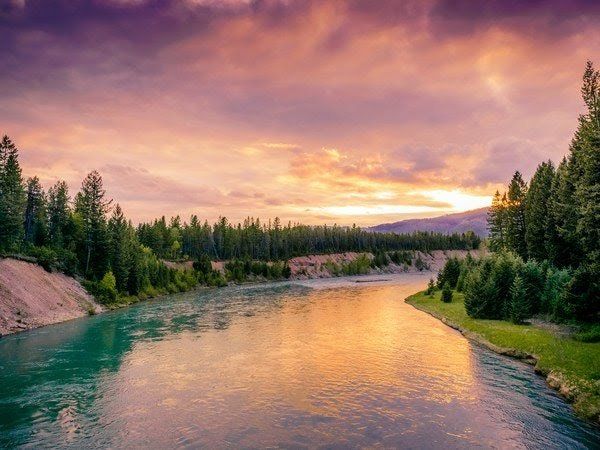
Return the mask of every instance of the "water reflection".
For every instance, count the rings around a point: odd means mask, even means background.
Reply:
[[[526,367],[470,345],[462,336],[430,317],[404,304],[402,300],[422,282],[418,280],[403,286],[376,286],[323,290],[287,285],[243,287],[179,295],[103,315],[0,340],[0,448],[17,445],[127,448],[204,447],[404,447],[433,448],[512,447],[551,448],[595,447],[600,433],[575,419],[568,408]]]

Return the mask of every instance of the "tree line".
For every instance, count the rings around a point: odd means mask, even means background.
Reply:
[[[311,226],[288,222],[283,226],[279,218],[264,223],[250,216],[241,223],[233,224],[223,217],[212,225],[205,221],[201,223],[196,215],[192,215],[188,224],[182,222],[179,216],[170,219],[168,223],[164,217],[138,226],[137,231],[140,241],[155,252],[159,257],[173,259],[195,259],[204,254],[208,255],[214,260],[244,259],[268,261],[287,260],[294,257],[312,254],[326,254],[346,252],[367,252],[407,250],[428,252],[433,250],[474,249],[479,247],[481,239],[472,232],[449,234],[426,232],[415,232],[411,234],[375,233],[356,226],[348,227],[335,225]]]
[[[23,180],[17,146],[5,135],[0,142],[0,255],[27,256],[47,269],[83,277],[86,288],[104,303],[113,303],[132,298],[143,298],[169,292],[185,291],[199,284],[222,286],[229,280],[239,281],[258,276],[269,279],[290,277],[290,269],[286,261],[295,256],[352,251],[380,253],[387,251],[400,255],[397,251],[478,248],[481,239],[472,233],[445,235],[438,233],[419,232],[408,235],[369,232],[358,227],[316,226],[288,223],[283,226],[278,218],[265,223],[251,217],[239,224],[233,224],[223,217],[212,225],[193,214],[187,223],[176,217],[166,221],[165,217],[136,226],[126,218],[120,205],[107,198],[101,175],[96,170],[89,173],[82,182],[80,190],[72,197],[65,181],[58,181],[45,192],[37,176]],[[165,265],[164,260],[193,260],[193,270]],[[224,275],[212,269],[211,260],[227,261]],[[351,272],[364,272],[364,260],[361,266],[347,268]]]
[[[587,111],[579,117],[578,126],[567,154],[556,168],[551,161],[541,162],[528,184],[519,171],[515,172],[504,194],[496,191],[488,217],[490,234],[489,248],[499,253],[476,263],[467,260],[457,276],[456,262],[449,261],[447,265],[453,274],[449,281],[452,286],[464,289],[467,312],[472,316],[492,319],[507,318],[520,322],[535,314],[546,314],[557,320],[574,320],[598,322],[600,313],[600,73],[588,61],[583,77],[581,92]],[[441,282],[445,282],[446,275],[441,272]]]

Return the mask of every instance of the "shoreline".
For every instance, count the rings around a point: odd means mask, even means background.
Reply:
[[[250,280],[239,283],[231,282],[225,287],[240,286],[257,286],[281,283],[309,287],[315,289],[329,289],[343,287],[359,287],[367,285],[377,285],[398,284],[404,276],[423,277],[424,282],[436,273],[425,270],[421,272],[377,273],[354,275],[346,275],[300,279],[262,280]],[[131,300],[110,305],[103,305],[91,299],[95,306],[94,313],[81,311],[81,314],[71,316],[44,323],[38,321],[21,329],[16,329],[7,333],[0,333],[0,339],[53,325],[93,316],[128,307],[152,300],[159,300],[166,296],[205,290],[219,289],[222,287],[201,285],[197,285],[193,289],[176,293],[166,293],[133,301],[130,297],[126,297]],[[78,282],[73,278],[57,272],[49,274],[35,263],[22,261],[23,263],[30,264],[46,276],[58,276]],[[92,299],[91,295],[86,294]]]
[[[500,355],[519,360],[533,367],[535,373],[541,376],[545,379],[547,385],[554,390],[567,402],[571,405],[577,416],[597,426],[600,426],[600,414],[592,408],[587,408],[580,403],[589,399],[589,392],[583,392],[582,386],[579,386],[560,371],[556,369],[548,369],[540,366],[540,357],[532,353],[514,348],[497,345],[490,341],[480,334],[462,326],[451,319],[438,312],[426,308],[416,302],[415,297],[425,291],[420,291],[406,298],[404,301],[416,309],[425,313],[437,319],[449,327],[458,331],[467,339],[471,342],[488,349]]]

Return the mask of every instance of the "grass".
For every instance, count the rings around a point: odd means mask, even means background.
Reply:
[[[600,342],[584,342],[555,334],[551,331],[530,325],[517,325],[506,321],[474,319],[467,315],[464,306],[464,298],[462,294],[454,292],[452,303],[442,303],[439,290],[432,297],[422,292],[410,296],[406,301],[421,310],[443,317],[461,329],[475,334],[484,340],[496,346],[520,351],[534,356],[537,360],[536,370],[544,374],[552,374],[561,381],[561,392],[574,401],[574,408],[577,414],[589,420],[600,421]]]

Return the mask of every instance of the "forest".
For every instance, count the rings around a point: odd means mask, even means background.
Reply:
[[[519,324],[539,313],[557,322],[571,321],[600,323],[600,74],[589,61],[583,76],[581,92],[587,111],[579,117],[578,126],[569,148],[569,152],[556,168],[551,161],[542,162],[527,184],[518,170],[512,178],[505,193],[496,192],[488,217],[490,234],[489,247],[495,253],[478,261],[468,257],[465,261],[449,260],[438,278],[438,287],[448,286],[464,293],[466,311],[470,317],[492,319],[508,319]]]
[[[72,199],[66,181],[58,181],[45,192],[37,176],[23,180],[18,148],[6,134],[0,142],[0,256],[12,256],[36,262],[48,270],[56,270],[83,278],[85,287],[102,302],[107,304],[188,290],[199,284],[221,286],[230,281],[243,281],[251,277],[278,279],[289,277],[290,271],[286,261],[294,256],[335,253],[348,251],[381,253],[420,250],[471,249],[479,247],[480,238],[471,233],[446,235],[422,232],[405,235],[371,232],[355,226],[310,226],[288,222],[283,226],[278,218],[265,222],[249,217],[243,223],[232,224],[224,216],[211,226],[207,221],[201,222],[195,214],[185,223],[178,216],[166,221],[164,216],[149,223],[142,223],[136,226],[126,218],[121,206],[107,197],[101,176],[96,170],[89,173],[82,182],[80,189]],[[193,261],[193,269],[165,264],[165,261]],[[212,268],[211,261],[226,261],[224,275]],[[365,268],[363,264],[358,267],[349,267],[339,273],[363,273]],[[379,256],[373,260],[388,263],[388,258]]]

